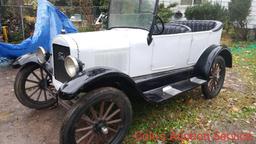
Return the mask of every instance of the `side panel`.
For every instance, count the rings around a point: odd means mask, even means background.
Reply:
[[[198,60],[205,50],[212,45],[220,45],[221,36],[222,32],[222,29],[219,30],[214,32],[210,31],[199,32],[193,33],[193,37],[191,46],[189,59],[188,62],[189,65],[195,65]]]
[[[130,43],[130,74],[129,72],[130,77],[134,77],[172,70],[194,66],[204,51],[210,46],[214,44],[219,44],[220,42],[221,34],[222,30],[220,30],[215,32],[209,31],[190,33],[186,33],[167,35],[157,35],[153,36],[153,40],[151,45],[147,45],[147,37],[148,33],[146,31],[142,32],[138,31],[135,35],[132,31],[129,35]]]
[[[130,43],[130,76],[133,77],[144,75],[152,73],[151,70],[151,66],[152,48],[152,44],[150,45],[147,44],[147,39],[148,33],[147,31],[144,31],[135,33],[129,35]]]
[[[188,65],[194,65],[197,61],[206,48],[210,46],[212,44],[215,44],[213,43],[212,43],[211,32],[209,31],[205,31],[207,32],[197,32],[193,33],[193,36],[191,46],[189,57],[188,61],[187,62]]]
[[[172,70],[187,67],[187,63],[192,37],[192,33],[180,33],[182,34],[163,35],[153,36],[153,40],[152,44],[153,46],[152,65],[151,67],[152,71],[156,72],[168,70]]]

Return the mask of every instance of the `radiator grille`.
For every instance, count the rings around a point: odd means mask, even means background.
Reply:
[[[67,73],[65,69],[64,63],[64,59],[68,56],[70,55],[70,48],[68,47],[63,46],[55,44],[53,44],[53,50],[54,66],[54,75],[55,79],[63,83],[70,80],[71,79]]]

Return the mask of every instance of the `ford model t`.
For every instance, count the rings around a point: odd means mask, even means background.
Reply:
[[[37,109],[41,109],[51,107],[56,103],[60,103],[70,110],[65,117],[60,133],[60,144],[80,144],[85,143],[89,144],[98,143],[98,144],[109,143],[118,144],[122,142],[132,121],[132,106],[130,100],[139,97],[143,97],[146,101],[154,103],[160,103],[182,93],[195,88],[201,86],[203,95],[207,99],[211,99],[218,95],[223,85],[225,77],[226,67],[232,67],[232,56],[229,50],[225,47],[220,45],[220,40],[223,26],[221,22],[215,21],[176,21],[165,24],[157,14],[158,0],[111,0],[108,18],[108,29],[104,31],[59,35],[53,41],[51,53],[46,52],[43,47],[39,48],[36,54],[25,55],[17,60],[23,64],[16,78],[15,87],[15,93],[19,101],[24,105],[30,108]]]

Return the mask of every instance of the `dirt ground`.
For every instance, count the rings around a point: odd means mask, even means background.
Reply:
[[[59,130],[61,126],[63,116],[64,116],[65,112],[64,108],[59,107],[55,109],[38,111],[36,110],[32,110],[21,105],[15,97],[13,87],[13,85],[17,71],[12,69],[0,68],[0,93],[1,91],[0,98],[0,144],[57,144],[59,140],[58,141],[59,135]]]
[[[61,126],[62,120],[64,116],[66,111],[62,107],[58,107],[54,109],[42,110],[40,111],[36,110],[32,110],[21,105],[15,97],[14,92],[13,85],[17,71],[13,69],[7,68],[0,68],[0,121],[0,144],[58,144],[59,140],[59,130]],[[242,92],[246,89],[241,82],[237,84],[239,76],[235,73],[229,71],[227,74],[227,79],[224,87],[225,91],[229,91],[238,90]],[[254,121],[249,125],[245,127],[255,129]],[[240,127],[239,122],[237,127]]]

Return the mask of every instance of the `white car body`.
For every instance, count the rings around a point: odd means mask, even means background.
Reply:
[[[65,46],[70,48],[71,55],[82,61],[85,65],[85,69],[100,66],[111,67],[125,73],[131,77],[135,77],[149,74],[178,69],[194,66],[204,51],[212,45],[219,45],[221,36],[222,30],[215,32],[211,30],[207,31],[162,35],[153,35],[153,39],[152,44],[148,45],[147,43],[148,31],[140,29],[120,28],[115,28],[110,30],[72,34],[60,35],[54,39],[53,44]],[[57,89],[63,84],[54,78],[54,84]]]

